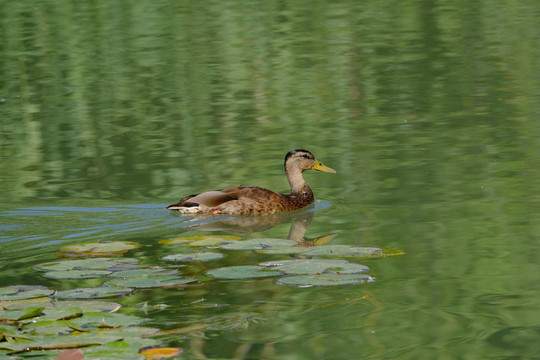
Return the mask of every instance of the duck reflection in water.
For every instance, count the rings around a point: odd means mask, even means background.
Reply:
[[[309,238],[305,236],[306,232],[314,217],[315,207],[312,205],[296,211],[284,212],[263,216],[246,216],[228,215],[212,216],[198,215],[191,217],[181,224],[183,229],[187,230],[212,231],[220,231],[235,234],[244,234],[265,231],[285,222],[291,221],[291,226],[288,234],[287,239],[297,241],[299,245],[306,246],[323,245],[327,243],[337,235],[337,233],[331,233],[321,236],[313,238]]]

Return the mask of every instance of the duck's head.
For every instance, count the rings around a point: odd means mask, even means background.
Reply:
[[[316,159],[312,153],[306,150],[302,149],[296,149],[288,152],[285,158],[285,170],[288,172],[294,169],[298,169],[302,171],[309,170],[316,170],[328,173],[336,173],[336,171],[322,164]]]

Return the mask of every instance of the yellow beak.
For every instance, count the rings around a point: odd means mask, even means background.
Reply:
[[[337,172],[331,168],[326,166],[322,164],[318,161],[316,161],[315,165],[310,169],[315,170],[316,170],[328,173],[332,173],[334,174]]]

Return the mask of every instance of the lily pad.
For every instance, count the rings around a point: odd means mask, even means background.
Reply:
[[[101,242],[96,242],[80,244],[70,245],[59,248],[63,251],[76,256],[87,255],[101,256],[105,256],[115,254],[121,254],[133,249],[137,248],[141,245],[135,242],[123,241],[105,241]]]
[[[282,246],[292,246],[297,244],[297,242],[292,240],[283,239],[263,238],[258,239],[251,239],[237,242],[220,246],[220,248],[230,250],[257,250],[268,249],[273,247]]]
[[[32,306],[21,310],[0,310],[0,322],[11,321],[19,321],[38,316],[41,314],[44,308],[42,307],[36,307]]]
[[[212,277],[222,279],[246,279],[259,278],[279,276],[283,274],[279,271],[266,269],[259,266],[251,265],[245,265],[239,266],[224,267],[210,270],[205,273]]]
[[[55,290],[51,290],[44,286],[36,285],[14,285],[12,286],[6,286],[0,288],[0,301],[12,301],[16,300],[29,299],[41,297],[52,295]]]
[[[65,271],[50,271],[45,273],[44,276],[48,278],[57,279],[87,279],[100,278],[108,275],[113,272],[102,270],[67,270]]]
[[[169,261],[184,261],[188,262],[199,261],[208,261],[220,259],[224,257],[224,255],[220,253],[214,252],[197,252],[195,253],[184,253],[168,255],[162,258],[162,260]]]
[[[150,268],[141,268],[129,270],[115,272],[110,274],[109,276],[115,278],[127,278],[147,276],[173,276],[178,275],[178,271],[174,269],[166,269],[159,267],[152,267]]]
[[[303,254],[309,256],[319,256],[342,257],[371,257],[382,252],[382,249],[374,247],[362,247],[346,245],[326,245],[320,246],[313,247],[308,251]]]
[[[122,279],[115,279],[110,281],[105,284],[108,286],[113,286],[135,288],[161,288],[178,286],[197,281],[196,279],[176,276],[152,276],[148,277],[138,277]]]
[[[374,281],[369,275],[363,274],[322,274],[320,275],[308,275],[286,276],[278,279],[277,283],[287,285],[302,287],[323,286],[334,286],[351,285]]]
[[[325,273],[331,273],[352,274],[365,272],[369,270],[368,266],[349,262],[345,260],[308,259],[297,259],[293,260],[282,260],[259,263],[259,265],[267,269],[278,270],[285,274],[294,275],[315,275]]]
[[[182,237],[171,239],[162,240],[157,243],[164,245],[185,245],[193,242],[202,241],[207,241],[207,244],[218,244],[225,243],[228,241],[234,241],[241,240],[241,238],[237,236],[229,235],[200,235],[196,236],[192,236]],[[201,246],[199,245],[190,245],[193,246]]]
[[[81,270],[111,270],[111,268],[122,265],[129,264],[133,265],[138,263],[138,259],[132,258],[94,258],[90,259],[62,260],[40,264],[34,266],[34,270],[45,271],[53,271],[72,270],[76,269]]]
[[[130,294],[134,290],[129,288],[121,287],[92,287],[90,288],[80,288],[69,290],[58,291],[55,296],[60,299],[94,299],[111,298],[123,296]]]

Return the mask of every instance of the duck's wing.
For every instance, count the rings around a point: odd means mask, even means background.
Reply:
[[[182,208],[193,207],[208,208],[215,207],[232,200],[236,200],[235,197],[220,190],[213,190],[197,194],[188,196],[182,199],[178,203],[167,206],[167,209],[173,210]]]

